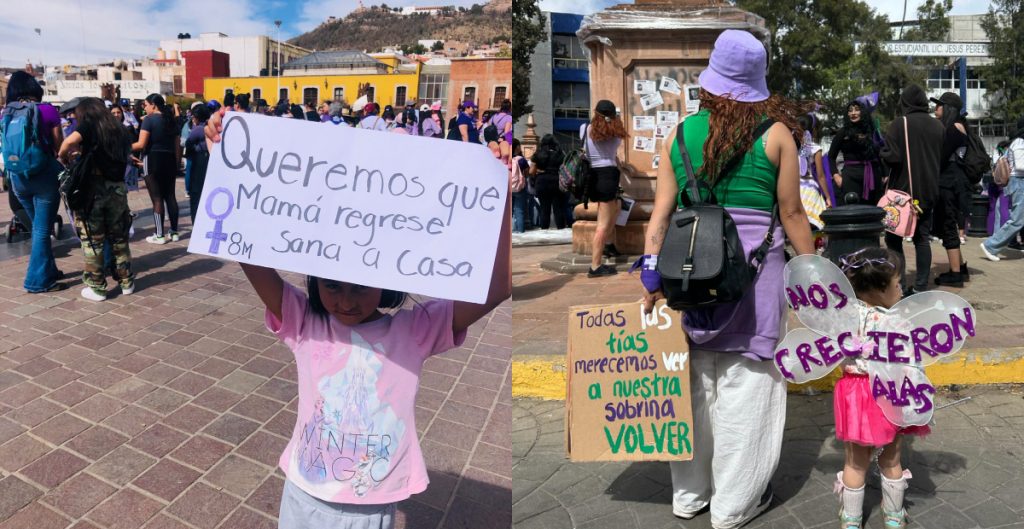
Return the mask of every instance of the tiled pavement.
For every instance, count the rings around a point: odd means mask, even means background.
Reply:
[[[973,396],[972,400],[936,411],[934,431],[928,438],[910,440],[902,458],[913,474],[906,498],[912,529],[1024,529],[1024,392],[1022,388],[978,387],[964,389],[956,396],[944,391],[936,399],[937,406],[963,396]],[[564,401],[515,399],[513,409],[513,526],[517,529],[710,529],[709,515],[704,513],[689,521],[678,520],[671,515],[671,482],[667,463],[569,463],[564,452]],[[832,529],[837,527],[838,500],[832,493],[832,484],[843,463],[843,446],[835,441],[831,394],[812,396],[790,395],[781,464],[772,482],[776,498],[769,511],[745,527],[752,529]],[[881,529],[879,477],[869,477],[865,501],[866,529]]]
[[[275,465],[295,422],[296,374],[292,353],[264,330],[262,306],[236,264],[186,254],[187,240],[158,247],[140,241],[150,230],[139,230],[131,244],[138,277],[136,294],[94,303],[80,299],[81,252],[67,243],[58,250],[58,266],[71,277],[71,289],[53,294],[27,294],[21,289],[26,257],[4,260],[0,278],[0,529],[110,528],[115,529],[273,529],[284,479]],[[511,421],[511,310],[507,303],[471,329],[465,345],[425,363],[415,417],[431,479],[429,490],[399,505],[399,528],[509,527],[510,523],[511,483],[509,425]],[[143,191],[132,194],[132,207],[138,211],[149,207]],[[10,219],[6,198],[0,200],[0,219]],[[182,210],[183,226],[187,225],[187,208]]]

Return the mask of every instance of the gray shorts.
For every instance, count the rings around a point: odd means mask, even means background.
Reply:
[[[286,479],[281,500],[278,529],[393,529],[397,503],[371,505],[342,504],[323,501],[308,494],[290,481]]]

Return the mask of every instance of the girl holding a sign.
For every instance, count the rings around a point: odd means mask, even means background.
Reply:
[[[869,380],[866,355],[862,355],[854,360],[848,360],[834,391],[834,410],[837,439],[845,443],[845,468],[838,473],[835,488],[841,496],[840,520],[842,529],[861,529],[866,475],[874,450],[883,448],[878,458],[882,487],[882,509],[886,528],[898,529],[906,527],[906,512],[903,507],[904,492],[911,474],[901,466],[901,435],[927,435],[931,431],[927,425],[901,428],[889,421],[878,405]],[[900,257],[892,250],[872,247],[842,258],[842,269],[852,285],[858,299],[864,302],[860,307],[860,324],[865,333],[881,329],[886,311],[902,299]]]
[[[278,461],[286,477],[280,508],[279,529],[326,529],[393,528],[397,503],[425,490],[429,481],[417,434],[414,411],[421,369],[426,358],[460,346],[466,338],[468,328],[511,296],[510,248],[510,203],[507,199],[487,298],[483,304],[444,300],[408,303],[404,292],[308,276],[305,291],[284,281],[275,269],[242,263],[242,270],[266,307],[266,326],[294,352],[298,376],[298,414],[292,437]],[[221,114],[214,114],[207,126],[208,141],[220,141]]]

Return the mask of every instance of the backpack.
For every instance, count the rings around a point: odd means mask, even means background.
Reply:
[[[1011,172],[1009,162],[1005,155],[998,158],[992,173],[994,183],[1000,187],[1004,187],[1008,185],[1009,179]]]
[[[985,147],[980,137],[974,129],[967,127],[967,147],[962,161],[961,166],[969,180],[972,184],[978,184],[982,179],[985,173],[989,171],[992,167],[992,160]]]
[[[585,210],[588,200],[588,194],[592,171],[589,158],[588,143],[589,124],[584,127],[583,138],[583,149],[571,151],[563,162],[558,171],[559,179],[559,189],[563,192],[570,193],[579,201],[584,202]]]
[[[87,216],[90,212],[93,201],[95,188],[91,183],[91,174],[93,167],[93,161],[95,149],[89,149],[83,152],[69,167],[59,175],[59,189],[69,210]]]
[[[511,164],[510,183],[511,192],[515,193],[523,190],[526,184],[520,163],[523,158],[522,156],[516,156],[512,158]]]
[[[486,126],[483,130],[483,136],[486,143],[494,142],[498,142],[498,130],[496,126],[492,122]]]
[[[29,176],[40,173],[47,164],[49,158],[39,136],[40,113],[36,103],[19,101],[8,104],[0,118],[0,135],[2,135],[2,153],[5,170],[9,173]]]
[[[657,269],[662,279],[662,288],[669,307],[675,310],[685,310],[738,302],[750,288],[772,244],[778,219],[778,204],[773,209],[771,222],[762,244],[748,257],[745,252],[734,221],[728,211],[717,203],[714,193],[710,190],[708,202],[701,199],[699,185],[707,187],[706,183],[698,184],[684,141],[684,127],[680,124],[676,137],[687,175],[687,189],[681,190],[681,198],[685,207],[672,214],[658,260]],[[734,155],[721,169],[720,175],[725,176],[738,164],[746,153],[742,152]],[[766,120],[754,130],[754,139],[764,133],[774,121]]]

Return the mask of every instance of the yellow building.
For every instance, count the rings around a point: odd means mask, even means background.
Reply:
[[[404,106],[408,100],[416,101],[418,94],[419,64],[414,72],[373,74],[367,73],[358,73],[338,75],[281,75],[280,80],[276,77],[249,77],[205,78],[204,83],[204,94],[206,98],[222,101],[227,90],[231,89],[235,94],[249,93],[252,100],[264,98],[273,106],[280,100],[301,104],[310,103],[314,105],[327,100],[344,100],[350,104],[365,93],[368,99],[382,106],[391,105],[398,107]]]

